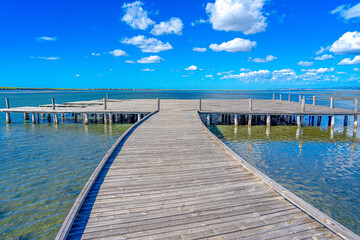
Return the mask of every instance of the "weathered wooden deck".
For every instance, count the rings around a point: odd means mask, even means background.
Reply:
[[[315,209],[254,169],[215,139],[203,125],[198,116],[198,100],[161,100],[161,110],[147,119],[138,123],[116,143],[97,169],[82,192],[58,234],[57,239],[235,239],[360,239],[356,235],[325,215]]]

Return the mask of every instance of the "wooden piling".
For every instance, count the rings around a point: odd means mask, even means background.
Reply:
[[[321,126],[321,121],[322,117],[320,116],[318,116],[317,121],[317,126]]]
[[[303,96],[299,95],[299,103],[301,104],[302,97]]]
[[[141,114],[137,114],[137,121],[140,121],[141,119]]]
[[[347,126],[348,122],[348,117],[346,114],[344,117],[344,126]]]
[[[332,96],[330,99],[330,108],[334,108],[333,107],[334,98]]]
[[[210,127],[211,122],[210,121],[210,114],[208,114],[207,117],[207,127]]]
[[[268,114],[266,118],[266,125],[270,127],[271,123],[271,116]]]
[[[273,94],[273,100],[275,100],[275,94]]]
[[[302,119],[303,117],[299,115],[297,117],[297,126],[300,127],[301,127],[302,123]]]
[[[355,99],[355,111],[359,111],[359,99]]]
[[[87,113],[83,113],[83,124],[87,125],[89,122],[88,118],[88,114]]]
[[[237,127],[238,125],[238,116],[236,113],[234,116],[234,126]]]
[[[55,105],[55,99],[53,98],[51,98],[52,104],[52,110],[55,110],[56,106]]]
[[[106,98],[103,98],[103,102],[104,110],[107,110],[107,102]]]
[[[305,99],[301,99],[301,112],[305,112]]]
[[[249,101],[249,111],[252,111],[252,98],[250,98]]]
[[[9,112],[6,112],[6,123],[11,123],[11,117]],[[10,108],[9,99],[10,98],[5,98],[6,108],[9,109]]]
[[[201,111],[202,107],[202,103],[200,98],[199,100],[199,111]]]
[[[108,100],[109,98],[109,94],[107,92],[106,97]]]
[[[357,121],[358,117],[357,115],[354,115],[354,129],[356,129],[358,125],[358,119]]]
[[[249,115],[248,120],[248,126],[251,127],[252,123],[252,115]]]
[[[288,97],[288,102],[292,101],[291,100],[291,94],[289,94]]]
[[[41,118],[44,119],[45,119],[45,113],[41,113]]]
[[[109,116],[109,123],[110,125],[113,124],[113,114],[111,113],[110,112],[108,118]]]
[[[35,113],[32,113],[32,123],[35,124],[36,122],[36,120]]]
[[[316,104],[316,96],[313,96],[313,106],[317,105]]]
[[[29,113],[24,113],[24,119],[25,123],[27,121],[29,121]]]
[[[335,122],[335,116],[331,116],[331,126],[333,129]]]
[[[157,110],[160,111],[160,100],[161,99],[157,98]]]
[[[53,115],[53,122],[56,126],[58,123],[58,116],[55,112]]]
[[[107,113],[105,113],[103,114],[104,124],[107,124],[108,122],[108,117]]]
[[[40,114],[38,112],[36,115],[36,122],[39,123],[40,123]]]
[[[282,94],[279,95],[279,99],[281,102],[282,98]]]

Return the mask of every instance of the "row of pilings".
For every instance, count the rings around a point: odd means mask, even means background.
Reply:
[[[209,126],[212,125],[250,125],[248,126],[255,125],[284,126],[321,126],[324,120],[327,126],[334,127],[335,121],[335,116],[323,116],[301,115],[252,115],[248,114],[228,113],[201,113],[200,116],[205,125]],[[349,122],[349,115],[344,115],[342,116],[337,116],[343,118],[343,125],[347,126]],[[357,116],[353,116],[354,118],[354,125],[356,128],[358,124],[357,120]]]
[[[45,123],[53,124],[66,123],[72,123],[95,124],[119,124],[134,123],[138,121],[148,114],[143,113],[139,114],[121,113],[64,113],[60,114],[48,113],[24,113],[24,122],[30,122],[34,124]]]

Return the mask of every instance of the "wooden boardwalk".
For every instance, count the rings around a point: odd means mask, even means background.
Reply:
[[[99,174],[88,194],[83,191],[84,202],[78,201],[79,212],[75,207],[68,216],[56,239],[228,239],[358,239],[360,238],[325,215],[318,212],[301,200],[297,199],[284,189],[249,167],[237,156],[231,155],[208,131],[198,118],[198,100],[162,100],[160,111],[139,124],[113,149],[103,169],[98,168]]]

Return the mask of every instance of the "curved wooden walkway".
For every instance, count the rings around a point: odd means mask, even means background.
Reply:
[[[67,239],[239,239],[341,239],[338,236],[291,203],[246,169],[234,158],[229,155],[209,134],[198,119],[197,101],[162,100],[161,111],[151,117],[136,129],[121,146],[121,151],[115,151],[115,156],[103,169],[81,208],[68,234]]]

